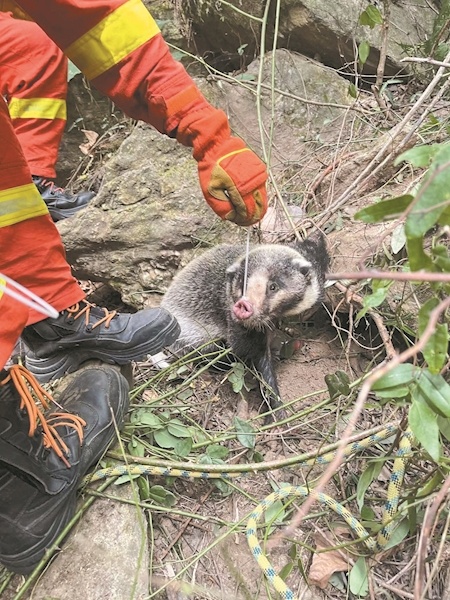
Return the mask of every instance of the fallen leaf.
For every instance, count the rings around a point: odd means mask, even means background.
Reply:
[[[349,561],[343,554],[344,550],[330,550],[326,552],[317,552],[314,554],[308,577],[310,584],[315,585],[322,589],[326,587],[333,573],[341,571],[348,571],[350,567]],[[320,532],[315,535],[316,551],[326,550],[327,548],[331,548],[339,542],[328,541]],[[348,530],[337,530],[335,530],[335,536],[344,532],[348,535]],[[331,533],[329,537],[331,538]]]
[[[82,130],[88,140],[79,146],[80,150],[86,155],[90,154],[98,139],[99,135],[97,132],[89,130]]]

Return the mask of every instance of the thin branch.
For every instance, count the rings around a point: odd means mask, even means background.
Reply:
[[[414,595],[414,600],[422,600],[422,594],[425,583],[425,563],[426,559],[428,542],[433,523],[437,512],[441,504],[449,492],[450,488],[450,477],[448,477],[434,499],[432,505],[427,508],[419,540],[417,556]]]
[[[439,61],[434,59],[421,57],[408,57],[400,60],[399,62],[404,63],[410,62],[411,63],[429,64],[432,65],[446,68],[450,68],[450,64],[449,62]]]
[[[407,272],[393,272],[367,269],[369,270],[329,273],[326,275],[326,279],[332,281],[345,281],[343,282],[371,279],[381,279],[399,281],[435,282],[446,283],[450,283],[450,273],[436,273],[423,271]]]

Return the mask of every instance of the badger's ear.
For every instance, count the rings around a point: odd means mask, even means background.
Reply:
[[[310,273],[312,266],[312,264],[302,256],[297,257],[299,258],[294,258],[292,261],[292,266],[300,273],[305,276],[306,276]]]
[[[327,272],[330,263],[330,259],[327,247],[326,237],[319,231],[316,231],[305,239],[295,244],[295,248],[299,253],[316,266],[319,272],[323,275]]]
[[[226,269],[226,274],[229,276],[231,276],[235,274],[240,271],[241,265],[241,261],[239,260],[237,261],[236,261]]]

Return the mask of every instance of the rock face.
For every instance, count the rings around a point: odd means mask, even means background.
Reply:
[[[320,0],[281,0],[277,46],[298,52],[310,57],[319,57],[325,65],[351,73],[355,57],[355,46],[364,40],[368,41],[372,48],[364,69],[364,73],[371,74],[376,72],[381,44],[381,30],[379,25],[373,28],[358,26],[359,16],[370,3],[359,0],[347,0],[340,2],[324,2]],[[266,18],[266,49],[272,48],[276,22],[275,3],[271,3],[270,10],[265,14],[265,3],[254,0],[232,0],[226,4],[208,0],[186,0],[179,9],[191,23],[197,48],[200,53],[216,54],[219,68],[226,59],[235,69],[254,58],[261,43],[261,21]],[[403,46],[419,46],[430,36],[436,12],[427,0],[401,0],[389,3],[391,10],[385,75],[391,75],[406,68],[398,62],[403,56]]]
[[[348,83],[333,71],[314,61],[298,54],[284,50],[278,50],[266,54],[260,74],[260,60],[255,60],[246,71],[246,86],[241,87],[223,81],[216,89],[214,102],[224,108],[228,115],[234,130],[255,150],[270,161],[271,167],[278,173],[290,164],[294,164],[304,152],[306,143],[320,145],[325,137],[337,127],[350,101],[348,93]],[[255,94],[259,73],[261,77],[260,111],[256,109]],[[273,84],[276,93],[270,92]]]
[[[136,499],[136,493],[128,486],[113,487],[112,494],[118,501],[104,498],[97,499],[93,505],[87,512],[63,547],[61,552],[46,571],[33,591],[32,596],[35,600],[81,600],[142,600],[148,596],[149,580],[147,525],[145,516],[139,507],[132,504]]]
[[[107,282],[120,292],[124,301],[136,307],[157,304],[176,270],[188,262],[198,247],[244,238],[245,231],[233,225],[220,221],[206,204],[199,186],[196,164],[189,149],[162,135],[145,125],[139,124],[104,168],[103,181],[98,195],[87,208],[70,219],[58,223],[70,262],[78,278]],[[293,170],[308,138],[320,142],[320,136],[327,123],[338,121],[348,102],[346,94],[347,83],[332,71],[298,55],[281,50],[267,56],[263,66],[263,81],[270,82],[272,67],[276,65],[275,86],[289,94],[275,96],[273,106],[270,92],[264,88],[261,98],[260,124],[267,134],[273,129],[272,141],[264,137],[264,144],[272,148],[270,160],[275,171],[285,170],[291,163]],[[229,114],[234,131],[241,135],[258,153],[263,154],[253,90],[222,84],[203,84],[204,93]],[[343,109],[317,105],[305,105],[288,95],[303,95],[321,102],[333,101],[342,103]],[[259,71],[259,60],[249,68],[249,75]]]

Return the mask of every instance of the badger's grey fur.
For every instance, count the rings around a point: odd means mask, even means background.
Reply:
[[[274,394],[269,401],[272,408],[280,407],[279,394],[270,347],[270,333],[278,319],[299,314],[310,308],[322,299],[324,278],[329,262],[325,239],[322,235],[314,235],[301,242],[291,245],[258,245],[250,248],[247,271],[247,286],[244,294],[245,245],[219,245],[205,252],[191,262],[177,274],[162,300],[162,305],[176,317],[181,327],[180,337],[170,349],[179,354],[184,354],[217,338],[224,340],[236,356],[255,367]]]

